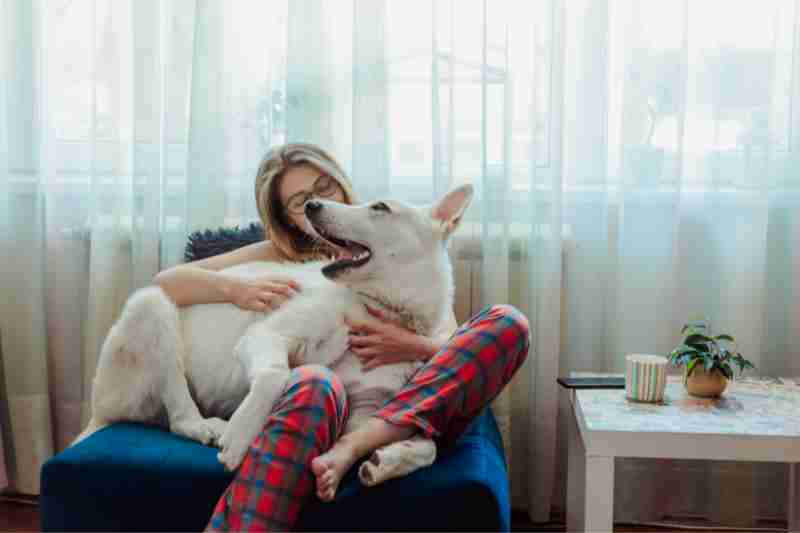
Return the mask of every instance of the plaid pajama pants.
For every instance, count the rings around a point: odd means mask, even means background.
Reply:
[[[309,365],[296,368],[260,434],[253,443],[234,479],[216,505],[206,531],[285,531],[292,528],[303,506],[314,493],[315,480],[309,465],[314,458],[330,449],[345,427],[348,408],[344,388],[336,375],[324,367]],[[462,434],[469,424],[500,392],[525,360],[530,342],[528,321],[519,311],[509,305],[493,305],[485,308],[457,330],[440,351],[415,373],[403,389],[374,415],[394,424],[418,426],[420,432],[444,444],[451,443]]]

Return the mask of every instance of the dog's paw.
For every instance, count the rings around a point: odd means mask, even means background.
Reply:
[[[404,476],[418,469],[431,464],[435,459],[436,451],[434,443],[428,439],[416,438],[402,441],[385,446],[374,451],[368,460],[361,464],[358,473],[361,483],[366,486],[374,486],[394,478]]]
[[[403,462],[392,447],[385,447],[374,451],[368,460],[361,464],[359,468],[358,475],[362,484],[369,487],[377,485],[395,477],[402,476],[411,470],[404,467]]]
[[[239,467],[245,456],[249,447],[249,443],[243,439],[234,437],[228,427],[218,441],[220,451],[217,455],[219,462],[223,464],[228,471],[234,471]]]
[[[229,450],[222,449],[224,450],[218,452],[217,457],[219,462],[223,464],[227,471],[233,472],[239,467],[244,458],[244,453],[238,454],[234,453]]]
[[[221,447],[221,442],[222,436],[227,428],[228,422],[222,419],[218,418],[209,418],[205,420],[211,428],[213,434],[213,438],[211,444],[217,447]]]
[[[370,457],[369,459],[361,464],[358,471],[358,476],[362,484],[366,486],[373,486],[379,484],[387,479],[385,475],[386,470],[381,468],[380,465],[381,460],[379,454],[376,450]]]
[[[169,429],[174,433],[208,446],[216,442],[220,435],[220,429],[224,430],[224,426],[221,427],[214,419],[224,423],[224,420],[208,418],[195,418],[190,420],[182,420],[171,425]]]

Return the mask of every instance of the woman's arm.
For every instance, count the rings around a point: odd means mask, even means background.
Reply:
[[[448,315],[442,324],[428,336],[416,335],[410,339],[410,345],[416,348],[415,351],[419,359],[426,361],[435,355],[447,342],[458,327],[454,312],[451,307]]]
[[[280,295],[290,296],[288,288],[293,285],[287,280],[272,279],[256,281],[239,279],[219,271],[231,266],[252,261],[278,261],[280,257],[270,241],[263,241],[246,246],[230,252],[202,260],[175,266],[158,273],[154,279],[154,283],[163,289],[168,296],[179,306],[207,303],[233,303],[243,308],[253,310],[263,310],[274,304],[279,305],[278,299]]]
[[[455,316],[452,310],[442,325],[429,336],[421,335],[390,322],[380,311],[368,306],[368,311],[379,321],[370,323],[348,323],[351,333],[349,341],[351,351],[357,355],[362,361],[362,366],[365,371],[380,365],[412,360],[422,360],[426,361],[435,355],[449,339],[457,327]]]

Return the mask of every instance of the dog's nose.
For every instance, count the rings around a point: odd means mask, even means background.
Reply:
[[[304,208],[306,214],[309,215],[320,211],[323,207],[322,203],[316,200],[310,200],[305,203]]]

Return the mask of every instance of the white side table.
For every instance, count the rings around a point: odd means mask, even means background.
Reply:
[[[721,399],[715,400],[692,398],[685,392],[680,377],[672,376],[668,381],[664,405],[635,403],[625,400],[625,390],[571,390],[570,395],[573,414],[569,429],[567,531],[613,531],[614,458],[623,457],[782,462],[790,463],[790,480],[788,489],[789,531],[800,532],[800,386],[794,383],[770,384],[764,381],[746,380],[731,382]]]

